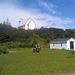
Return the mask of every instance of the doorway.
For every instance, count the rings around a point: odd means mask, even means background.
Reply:
[[[74,49],[74,41],[70,41],[70,49]]]

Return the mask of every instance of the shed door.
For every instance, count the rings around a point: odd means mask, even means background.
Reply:
[[[70,41],[70,49],[74,49],[74,41]]]

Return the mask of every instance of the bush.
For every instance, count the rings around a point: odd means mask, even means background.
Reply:
[[[27,43],[15,42],[8,42],[7,44],[7,48],[10,48],[8,49],[13,48],[30,48],[31,46],[31,45]]]
[[[3,54],[7,54],[8,52],[7,48],[0,48],[0,54],[3,53]]]
[[[0,49],[0,55],[2,53],[2,49]]]
[[[3,54],[7,54],[8,52],[7,48],[3,48],[2,52]]]

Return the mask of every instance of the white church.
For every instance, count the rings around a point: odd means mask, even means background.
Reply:
[[[24,18],[20,18],[19,24],[18,28],[23,28],[21,29],[30,30],[28,29],[33,30],[36,28],[36,25],[34,21],[30,18],[29,18],[25,20],[22,19]]]

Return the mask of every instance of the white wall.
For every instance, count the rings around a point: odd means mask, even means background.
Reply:
[[[32,20],[29,25],[29,29],[33,30],[34,28],[35,30],[35,24]]]
[[[74,51],[75,49],[75,39],[72,38],[68,40],[67,43],[67,50],[70,50],[70,42],[73,41],[74,41]]]
[[[25,30],[28,30],[28,28],[27,24],[29,24],[29,29],[33,30],[34,28],[35,30],[35,23],[31,20],[30,22],[30,20],[26,23],[25,28]]]
[[[51,42],[50,45],[50,49],[61,49],[66,48],[67,50],[67,42],[65,41],[56,41],[54,42]],[[53,44],[53,43],[54,43],[54,47]],[[62,42],[62,47],[61,45]]]
[[[25,25],[23,25],[18,28],[20,28],[25,29]]]

